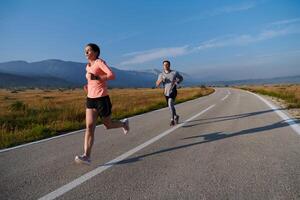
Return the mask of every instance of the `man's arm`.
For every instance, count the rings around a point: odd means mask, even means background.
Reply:
[[[156,87],[159,87],[160,85],[163,81],[162,75],[161,73],[158,77],[158,78],[156,82]]]
[[[177,72],[176,74],[176,78],[175,78],[177,83],[181,83],[183,81],[183,77]]]
[[[162,80],[157,80],[156,83],[156,87],[159,87],[162,82]]]

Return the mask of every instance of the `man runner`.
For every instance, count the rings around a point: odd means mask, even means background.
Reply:
[[[164,88],[164,93],[166,100],[167,103],[170,110],[171,117],[170,126],[173,126],[179,122],[179,117],[176,113],[176,110],[174,105],[177,94],[177,85],[183,81],[183,77],[176,71],[170,69],[170,61],[164,59],[163,64],[163,69],[162,73],[160,73],[156,82],[156,87],[159,87],[161,83],[163,84]]]

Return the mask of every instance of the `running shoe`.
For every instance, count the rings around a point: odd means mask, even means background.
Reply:
[[[75,162],[79,164],[83,164],[90,165],[91,161],[86,155],[80,155],[75,157]]]
[[[175,124],[174,120],[171,120],[170,122],[170,126],[174,126]]]
[[[129,132],[130,129],[129,126],[129,121],[126,117],[126,119],[121,120],[124,124],[125,126],[122,128],[125,135],[126,134]]]
[[[176,124],[179,124],[179,115],[177,115],[176,114],[175,119]]]

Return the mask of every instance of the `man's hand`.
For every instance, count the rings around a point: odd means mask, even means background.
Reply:
[[[172,82],[172,85],[178,85],[178,80],[174,79]]]
[[[163,80],[160,80],[156,81],[156,87],[159,87],[162,81]]]

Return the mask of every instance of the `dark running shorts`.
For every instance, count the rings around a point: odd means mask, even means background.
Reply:
[[[168,99],[171,98],[172,98],[174,101],[177,96],[177,89],[174,89],[170,94],[169,96],[165,96],[165,98],[168,105]]]
[[[100,117],[107,117],[111,115],[112,104],[111,103],[109,96],[103,96],[105,97],[91,98],[87,97],[86,104],[86,108],[91,109],[95,109],[97,110]]]

